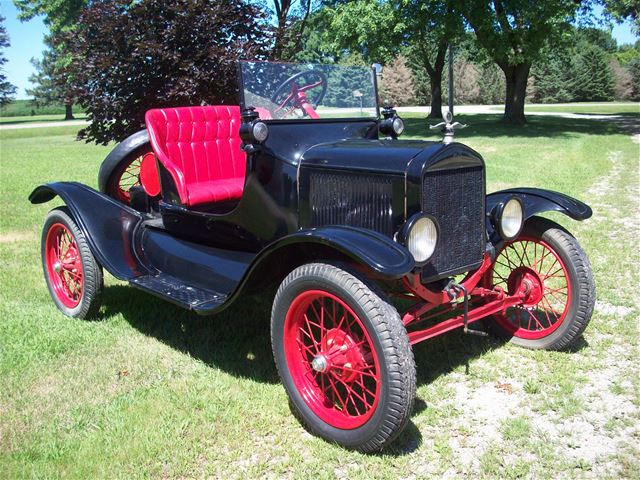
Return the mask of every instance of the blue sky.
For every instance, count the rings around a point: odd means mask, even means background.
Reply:
[[[0,0],[0,13],[6,18],[5,25],[11,41],[11,46],[5,50],[4,54],[8,61],[5,65],[5,71],[9,82],[18,87],[18,92],[16,97],[21,99],[28,98],[25,91],[29,86],[28,78],[33,72],[33,68],[30,62],[31,57],[39,58],[44,49],[43,38],[47,30],[39,17],[26,22],[20,22],[17,18],[17,11],[11,0]],[[629,22],[614,26],[612,34],[619,44],[632,43],[636,41],[638,37],[632,34]]]

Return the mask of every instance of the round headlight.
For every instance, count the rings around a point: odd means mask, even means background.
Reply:
[[[524,216],[522,204],[520,200],[512,196],[504,205],[500,219],[500,228],[502,235],[506,240],[510,240],[516,237],[522,228]]]
[[[405,128],[405,127],[404,123],[402,119],[398,117],[396,117],[393,122],[393,129],[396,135],[398,136],[402,134]]]
[[[416,262],[422,263],[428,260],[434,252],[436,246],[438,233],[434,220],[428,217],[421,217],[414,222],[410,229],[407,239],[407,247],[413,256]]]
[[[255,140],[259,143],[264,142],[267,138],[269,133],[268,126],[263,122],[259,121],[254,123],[252,133]]]

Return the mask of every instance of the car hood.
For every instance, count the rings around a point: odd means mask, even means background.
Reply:
[[[335,142],[318,144],[308,149],[303,155],[300,163],[302,167],[318,168],[335,170],[364,171],[371,173],[404,173],[410,161],[419,154],[426,149],[441,149],[443,143],[414,140],[382,140],[350,139]]]

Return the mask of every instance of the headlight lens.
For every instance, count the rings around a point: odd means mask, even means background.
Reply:
[[[398,136],[402,134],[405,128],[405,127],[404,123],[402,119],[398,117],[396,117],[393,122],[393,129],[396,135]]]
[[[259,143],[264,142],[267,138],[269,133],[268,126],[263,122],[259,121],[254,123],[253,128],[253,136],[255,140]]]
[[[413,256],[416,262],[422,263],[429,259],[433,253],[435,249],[437,241],[437,228],[435,223],[430,217],[422,217],[414,222],[409,233],[407,241],[407,247]]]
[[[504,238],[510,240],[516,237],[520,231],[523,223],[523,210],[521,202],[517,198],[512,198],[507,201],[502,210],[502,214],[500,220],[500,228]]]

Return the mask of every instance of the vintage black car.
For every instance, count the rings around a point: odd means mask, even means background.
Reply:
[[[39,185],[30,196],[31,203],[49,202],[58,194],[66,205],[47,214],[42,237],[42,258],[45,277],[53,301],[67,315],[84,318],[97,313],[105,270],[133,286],[203,315],[215,314],[252,292],[277,291],[272,303],[271,334],[275,362],[295,413],[310,431],[338,444],[364,451],[379,450],[396,437],[408,421],[414,402],[417,379],[411,345],[456,328],[479,335],[485,330],[528,348],[565,349],[575,343],[589,322],[595,302],[595,288],[588,259],[574,237],[561,226],[537,214],[555,210],[580,221],[592,216],[588,205],[560,193],[532,188],[516,188],[485,194],[485,164],[479,153],[453,140],[451,118],[444,123],[444,141],[398,140],[405,125],[390,106],[379,112],[375,70],[358,67],[239,62],[241,106],[207,106],[155,109],[146,112],[146,129],[117,146],[105,161],[100,176],[101,193],[74,181]]]

